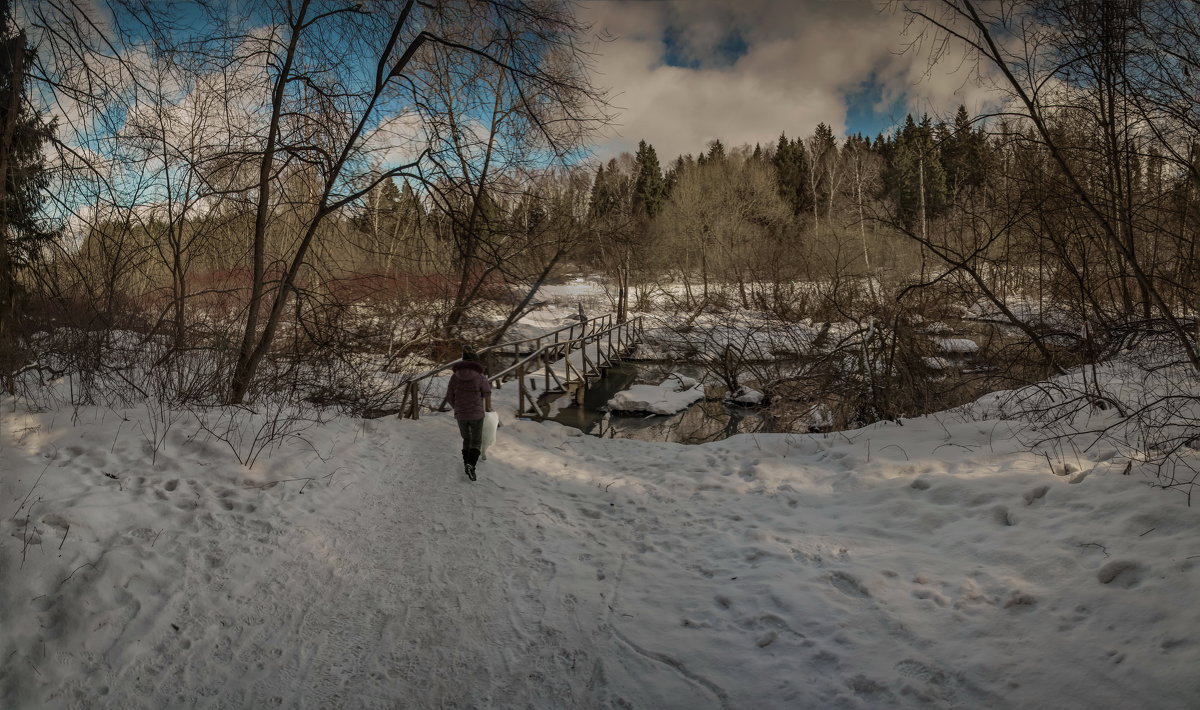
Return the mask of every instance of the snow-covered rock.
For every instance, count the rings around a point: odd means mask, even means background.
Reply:
[[[950,369],[951,365],[944,357],[923,357],[922,362],[925,366],[927,368],[931,370],[942,371]]]
[[[967,338],[935,338],[934,342],[940,352],[948,354],[972,354],[978,352],[980,346],[975,342]]]
[[[738,388],[728,400],[736,404],[747,406],[756,406],[762,404],[766,398],[764,393],[749,387],[743,385]]]
[[[697,380],[677,373],[672,373],[658,385],[638,384],[618,393],[607,402],[607,406],[613,411],[667,415],[683,411],[696,402],[704,398],[703,388]]]
[[[832,410],[825,403],[820,403],[811,407],[807,413],[807,424],[810,431],[826,431],[833,428],[834,423]]]

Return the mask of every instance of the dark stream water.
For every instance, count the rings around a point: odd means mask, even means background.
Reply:
[[[606,403],[619,392],[637,384],[659,384],[673,371],[704,381],[706,373],[704,367],[641,361],[636,363],[624,362],[609,369],[606,378],[592,380],[581,406],[566,394],[546,394],[538,402],[549,419],[596,436],[694,444],[720,440],[739,433],[770,432],[779,431],[780,423],[763,409],[731,406],[718,397],[698,402],[682,412],[670,416],[648,415],[615,415],[606,411]],[[930,397],[925,406],[931,411],[961,404],[997,387],[986,376],[966,380],[960,374],[944,378],[940,372],[930,372]],[[937,337],[968,338],[985,348],[1018,339],[1007,326],[992,323],[960,322],[949,332],[941,333]],[[969,355],[957,365],[963,373],[971,373]],[[1037,378],[1038,372],[1024,374]]]
[[[697,367],[694,371],[676,366],[669,370],[653,364],[622,363],[609,369],[606,378],[593,380],[581,407],[566,395],[548,394],[539,401],[543,409],[550,407],[550,416],[544,418],[582,430],[588,434],[610,438],[627,438],[651,441],[669,441],[692,444],[723,439],[734,434],[770,430],[770,423],[764,414],[756,409],[727,406],[723,401],[702,401],[675,415],[621,416],[604,411],[605,403],[619,392],[639,383],[658,384],[672,371],[695,377],[704,373]]]

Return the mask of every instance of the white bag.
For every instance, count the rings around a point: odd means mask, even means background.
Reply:
[[[495,441],[498,425],[498,413],[492,411],[484,414],[481,443],[481,460],[487,460],[486,453],[488,449]]]

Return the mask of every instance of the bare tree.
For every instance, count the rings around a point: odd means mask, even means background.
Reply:
[[[1137,243],[1133,204],[1134,184],[1133,166],[1141,151],[1138,133],[1165,136],[1166,132],[1154,130],[1152,117],[1136,110],[1135,87],[1129,82],[1132,34],[1139,25],[1136,15],[1142,3],[1076,3],[1063,0],[1013,0],[984,4],[966,0],[945,0],[926,4],[903,4],[919,31],[934,31],[935,54],[952,46],[965,48],[1011,97],[1007,112],[1027,121],[1037,142],[1045,149],[1062,182],[1086,212],[1117,261],[1120,274],[1129,273],[1140,292],[1146,317],[1152,309],[1167,324],[1194,369],[1200,370],[1200,355],[1176,310],[1171,307]],[[1096,122],[1094,130],[1103,137],[1100,150],[1087,159],[1055,129],[1055,121],[1063,105],[1086,105]],[[1127,314],[1133,312],[1133,300],[1126,291],[1122,296]],[[1089,164],[1102,166],[1101,180],[1088,171]],[[1141,39],[1154,44],[1158,35],[1149,32]],[[1193,12],[1182,8],[1179,17]],[[1162,4],[1144,3],[1161,9]]]
[[[756,245],[765,243],[772,230],[790,219],[790,211],[779,195],[775,184],[774,169],[769,163],[735,153],[721,160],[712,160],[686,170],[681,174],[658,218],[658,248],[665,251],[661,259],[665,264],[698,263],[701,281],[700,300],[687,305],[695,313],[700,313],[727,284],[732,287],[743,308],[750,308],[753,283],[750,272],[757,265],[753,251]],[[696,256],[678,260],[680,254]]]

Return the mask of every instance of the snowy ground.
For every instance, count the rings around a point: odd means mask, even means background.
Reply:
[[[946,414],[830,435],[746,435],[698,447],[585,437],[558,425],[513,420],[514,387],[496,393],[504,425],[476,484],[461,476],[456,427],[448,414],[429,415],[418,421],[337,419],[313,426],[247,471],[226,445],[198,431],[190,415],[95,408],[27,413],[7,399],[0,423],[0,708],[338,708],[451,707],[822,708],[1195,708],[1200,706],[1200,612],[1192,591],[1200,586],[1200,506],[1187,507],[1182,494],[1151,488],[1140,469],[1129,475],[1113,447],[1094,447],[1051,473],[1046,459],[1009,435],[1017,423]],[[254,432],[261,421],[246,419],[239,431]]]

